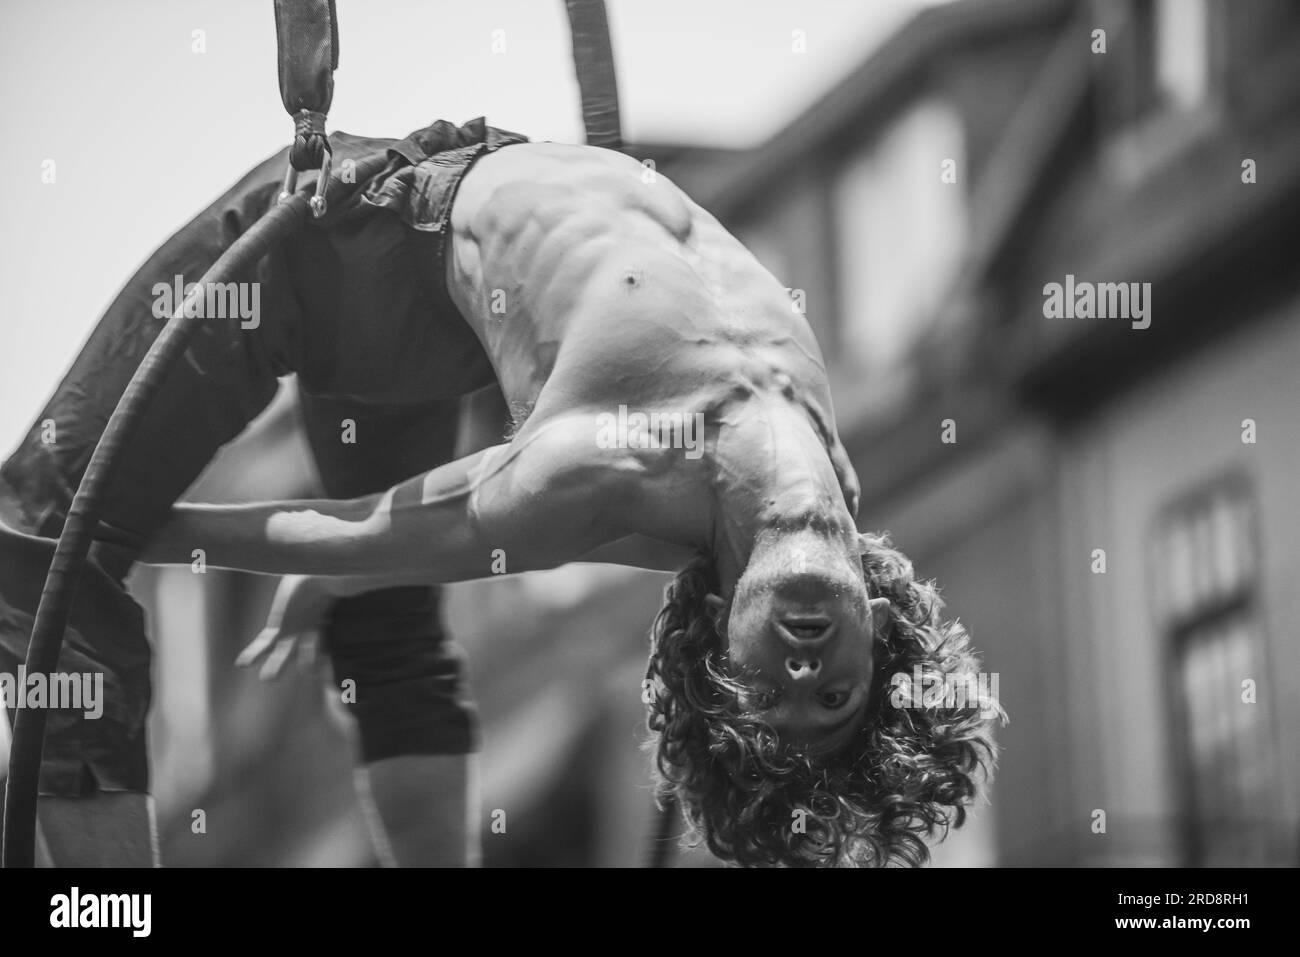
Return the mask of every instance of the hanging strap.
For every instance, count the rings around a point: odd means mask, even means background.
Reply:
[[[565,0],[572,36],[572,50],[579,89],[587,144],[612,149],[622,149],[622,137],[619,102],[611,39],[604,0]]]
[[[334,91],[333,72],[338,67],[338,37],[337,18],[334,0],[274,0],[277,42],[279,83],[282,103],[294,122],[294,133],[281,201],[295,192],[298,172],[320,170],[316,193],[311,202],[312,213],[318,218],[325,213],[324,185],[328,182],[332,152],[325,126]]]

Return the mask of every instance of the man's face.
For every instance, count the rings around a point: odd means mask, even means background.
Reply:
[[[737,584],[725,625],[732,673],[750,689],[745,703],[775,730],[782,739],[816,752],[836,750],[861,726],[873,672],[873,647],[876,626],[883,626],[889,603],[884,599],[869,600],[858,556],[849,548],[808,530],[772,536],[757,547]]]

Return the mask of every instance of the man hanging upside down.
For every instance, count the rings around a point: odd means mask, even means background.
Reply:
[[[411,780],[463,792],[465,753],[473,748],[472,722],[438,639],[431,585],[487,577],[502,552],[512,573],[589,560],[677,571],[653,627],[646,699],[662,798],[672,797],[718,857],[747,865],[923,863],[928,840],[961,823],[992,754],[988,709],[934,706],[906,697],[894,676],[961,677],[979,668],[964,630],[942,619],[940,598],[885,537],[857,531],[858,481],[835,429],[824,363],[813,333],[780,284],[717,221],[666,180],[616,151],[527,141],[476,121],[458,129],[442,122],[396,142],[335,135],[335,165],[387,149],[388,167],[260,265],[262,316],[257,325],[212,319],[151,412],[115,485],[87,591],[111,593],[131,562],[188,564],[199,547],[210,565],[284,576],[265,631],[245,657],[280,659],[298,636],[324,623],[336,674],[356,675],[364,760],[393,778],[393,791],[433,803]],[[113,306],[44,414],[86,436],[76,449],[41,445],[38,426],[0,472],[0,516],[46,538],[56,534],[89,452],[135,363],[161,324],[148,308],[152,284],[197,275],[272,201],[283,159],[264,163],[158,252]],[[138,816],[147,783],[141,727],[148,700],[148,650],[137,615],[125,629],[74,621],[63,661],[87,656],[110,665],[111,728],[52,720],[42,778],[42,825],[53,847],[94,818],[77,810],[116,797]],[[272,397],[276,376],[295,372],[329,500],[226,506],[172,505],[207,463]],[[0,556],[0,591],[10,606],[0,642],[16,662],[50,548],[34,536],[7,535]],[[508,442],[446,462],[455,399],[497,381],[514,419]],[[358,422],[356,446],[338,442],[342,418]],[[425,845],[408,863],[450,859]],[[683,440],[701,422],[702,446]],[[449,821],[419,821],[455,834]]]

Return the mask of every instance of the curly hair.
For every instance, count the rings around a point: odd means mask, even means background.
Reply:
[[[809,755],[779,741],[776,732],[743,704],[743,686],[728,674],[722,628],[706,608],[705,595],[718,590],[716,570],[708,556],[699,556],[680,571],[666,589],[665,602],[652,627],[652,646],[644,696],[657,772],[656,795],[661,807],[675,801],[694,834],[720,859],[745,866],[920,866],[929,860],[928,842],[965,823],[966,810],[996,762],[991,731],[996,718],[1007,719],[1000,706],[967,702],[971,707],[926,706],[922,700],[900,701],[895,688],[909,686],[918,673],[924,683],[973,679],[980,663],[961,624],[941,620],[943,604],[933,583],[916,581],[910,560],[891,546],[888,536],[862,534],[862,567],[870,596],[889,599],[888,626],[876,634],[875,667],[864,722],[851,743],[828,758]]]

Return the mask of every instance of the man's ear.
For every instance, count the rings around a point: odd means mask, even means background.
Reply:
[[[869,600],[875,634],[882,637],[888,629],[890,618],[890,601],[885,598],[875,598]]]
[[[723,598],[713,593],[707,593],[704,600],[706,608],[712,617],[715,623],[720,621],[726,608],[726,603]]]

